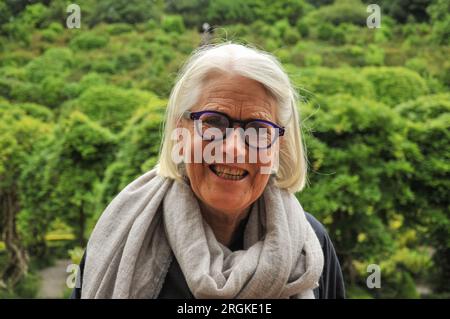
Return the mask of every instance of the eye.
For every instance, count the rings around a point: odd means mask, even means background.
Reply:
[[[247,124],[246,129],[246,139],[248,144],[255,147],[265,148],[272,143],[273,139],[274,132],[274,128],[269,124],[264,122],[255,121]]]
[[[218,114],[210,113],[204,113],[200,118],[201,122],[202,120],[203,125],[207,126],[221,129],[226,128],[228,127],[229,123],[226,117],[222,115]]]

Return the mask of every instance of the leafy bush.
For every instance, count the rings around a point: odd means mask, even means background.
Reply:
[[[415,271],[416,259],[411,259],[411,264],[402,256],[398,262],[396,251],[407,244],[402,244],[401,236],[406,226],[391,226],[387,221],[395,219],[395,214],[406,216],[414,215],[403,203],[413,202],[414,198],[408,178],[414,171],[410,158],[417,154],[417,146],[407,138],[407,122],[393,109],[383,104],[362,98],[355,98],[348,95],[320,97],[303,107],[304,128],[308,133],[306,139],[310,162],[309,178],[312,185],[298,195],[301,203],[326,224],[334,241],[345,272],[351,276],[346,279],[352,284],[360,283],[354,272],[355,260],[361,260],[364,267],[372,263],[380,264],[389,260],[395,269],[390,277],[383,271],[383,278],[392,280],[394,286],[401,283],[402,278],[396,278],[395,274],[401,269],[410,273]],[[425,265],[429,258],[425,256]],[[394,212],[391,207],[397,207]]]
[[[117,55],[116,64],[118,70],[131,70],[136,68],[143,62],[144,58],[144,57],[140,50],[131,49]]]
[[[73,62],[73,57],[72,53],[69,49],[63,48],[49,48],[44,54],[40,56],[28,63],[25,67],[25,74],[27,79],[31,82],[38,82],[42,81],[45,77],[50,76],[63,76],[67,73],[71,66]]]
[[[35,4],[27,5],[23,11],[15,18],[11,17],[8,24],[0,25],[0,33],[2,33],[11,36],[15,40],[20,42],[23,44],[28,45],[31,40],[31,36],[34,30],[34,28],[43,26],[46,22],[49,14],[48,8],[41,3],[37,3]]]
[[[345,34],[341,29],[337,28],[330,23],[324,23],[318,26],[317,35],[318,39],[325,41],[329,41],[336,44],[344,44],[345,42]]]
[[[135,24],[144,22],[150,19],[156,19],[160,17],[163,5],[161,1],[149,0],[100,0],[95,2],[95,6],[93,8],[92,13],[88,15],[89,25],[92,26],[102,22],[113,23],[124,23]]]
[[[373,44],[370,44],[367,48],[365,54],[365,64],[367,65],[382,66],[384,63],[384,50],[378,46]]]
[[[79,35],[72,39],[70,43],[70,47],[74,50],[90,50],[105,47],[108,43],[109,40],[107,36],[91,33],[93,32],[83,32],[79,34]]]
[[[336,0],[333,4],[321,7],[317,10],[313,11],[305,18],[307,22],[313,25],[317,25],[319,21],[326,21],[331,23],[335,25],[339,25],[341,23],[350,23],[361,26],[365,25],[367,16],[366,6],[362,4],[360,0]]]
[[[161,104],[157,103],[150,103],[147,107],[137,110],[135,114],[129,121],[119,137],[119,146],[115,161],[110,164],[106,170],[104,179],[97,189],[99,200],[96,207],[97,214],[92,219],[90,228],[93,228],[95,222],[101,213],[114,196],[118,194],[122,188],[144,172],[151,169],[157,162],[162,131],[162,123],[164,116],[164,110]]]
[[[48,122],[52,121],[54,116],[50,109],[49,109],[44,106],[38,104],[32,103],[28,103],[14,104],[4,103],[0,102],[0,109],[10,109],[8,110],[18,109],[23,112],[27,115],[34,118],[38,119],[44,122]]]
[[[450,40],[450,3],[445,0],[436,0],[426,9],[431,18],[432,26],[432,38],[434,42],[443,45],[448,45]]]
[[[415,72],[401,67],[384,67],[376,68],[371,67],[363,69],[363,73],[367,78],[373,84],[377,99],[387,104],[392,106],[405,101],[414,99],[428,92],[428,88],[423,78]]]
[[[248,1],[244,2],[236,0],[217,0],[210,3],[207,10],[207,18],[209,23],[219,25],[235,23],[250,23],[256,19],[255,11],[254,11],[253,7],[259,5],[258,1]]]
[[[439,95],[425,96],[399,105],[395,108],[399,113],[410,121],[409,134],[409,139],[418,144],[420,152],[410,159],[415,168],[410,180],[411,187],[415,195],[415,201],[409,208],[416,221],[420,220],[426,227],[427,231],[424,235],[426,239],[435,249],[434,260],[436,264],[435,285],[438,292],[449,292],[448,285],[443,283],[450,280],[450,269],[449,265],[450,259],[450,218],[448,214],[448,191],[450,184],[448,177],[450,173],[450,147],[448,142],[450,138],[450,94],[439,94]]]
[[[319,67],[299,70],[299,74],[294,83],[301,89],[300,93],[307,96],[320,94],[327,95],[332,95],[338,93],[348,93],[355,97],[367,98],[374,97],[374,91],[370,82],[358,72],[349,68],[334,69],[334,70]]]
[[[4,289],[0,287],[0,299],[13,299],[22,298],[29,299],[36,298],[38,294],[39,290],[40,283],[41,281],[38,274],[30,272],[22,278],[14,289]]]
[[[106,29],[109,34],[112,35],[117,35],[127,33],[133,31],[133,26],[125,23],[116,23],[112,24],[108,24]]]
[[[179,15],[164,15],[162,19],[161,25],[163,29],[167,32],[174,32],[180,34],[184,32],[185,30],[184,22],[183,21],[183,17]]]
[[[151,93],[139,90],[127,89],[123,89],[119,87],[108,85],[98,85],[89,88],[82,93],[77,99],[73,100],[65,108],[65,113],[70,112],[74,109],[79,110],[93,120],[97,121],[103,126],[115,132],[120,131],[124,126],[135,110],[140,106],[143,106],[156,97]]]

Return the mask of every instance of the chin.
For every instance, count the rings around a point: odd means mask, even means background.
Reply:
[[[243,209],[247,206],[243,202],[241,197],[239,197],[239,194],[234,194],[234,192],[230,193],[229,191],[225,193],[221,194],[215,193],[217,194],[211,194],[204,197],[205,201],[208,205],[216,210],[221,211],[238,211]],[[242,196],[242,191],[241,194]]]

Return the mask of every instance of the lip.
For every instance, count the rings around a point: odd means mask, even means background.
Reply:
[[[234,165],[225,165],[228,166],[231,168],[237,168],[245,170],[247,173],[243,178],[238,180],[226,179],[219,176],[215,174],[213,170],[211,168],[212,165],[218,164],[220,163],[213,163],[206,166],[210,174],[219,181],[226,183],[230,183],[235,185],[237,183],[245,181],[249,176],[250,175],[249,171],[241,167]],[[223,165],[222,163],[219,164]]]

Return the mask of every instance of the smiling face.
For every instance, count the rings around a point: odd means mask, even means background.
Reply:
[[[211,142],[191,139],[191,149],[195,149],[195,143],[201,143],[200,150],[210,143],[220,143],[224,160],[227,153],[233,159],[233,163],[214,164],[210,165],[203,160],[202,163],[186,163],[186,172],[190,182],[192,190],[204,206],[211,210],[225,213],[228,217],[233,218],[232,214],[239,214],[247,209],[262,193],[271,175],[261,173],[261,167],[271,165],[258,156],[256,164],[249,161],[249,150],[236,129],[235,131],[224,140]],[[225,74],[207,76],[197,104],[190,111],[194,112],[207,110],[219,111],[236,120],[261,119],[276,123],[276,101],[260,83],[242,76]],[[193,121],[184,119],[182,126],[190,130],[192,136],[196,134]],[[238,156],[245,158],[244,163],[238,163]],[[267,154],[271,156],[270,151],[275,149],[274,144]],[[225,142],[234,139],[234,143]]]

